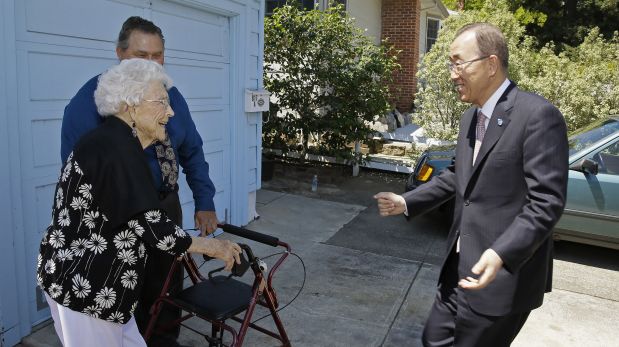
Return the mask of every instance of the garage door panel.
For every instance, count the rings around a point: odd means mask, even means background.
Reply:
[[[101,51],[75,48],[71,49],[56,47],[48,47],[38,44],[23,44],[18,54],[19,58],[18,66],[27,67],[27,88],[26,101],[39,101],[60,100],[68,102],[82,85],[96,74],[106,70],[110,66],[117,62],[116,57],[108,53],[103,56]]]
[[[30,217],[35,217],[36,222],[34,230],[26,231],[34,236],[28,239],[33,242],[31,245],[37,248],[44,232],[49,225],[51,220],[51,213],[55,190],[56,186],[56,182],[49,182],[34,187],[36,210],[31,212]],[[36,216],[32,216],[33,213]]]
[[[192,99],[207,99],[211,103],[229,104],[228,87],[229,75],[227,65],[211,63],[207,65],[199,64],[189,65],[166,62],[166,71],[172,76],[174,83],[188,102]]]
[[[134,15],[143,16],[145,10],[138,8],[147,6],[148,1],[143,0],[107,1],[41,0],[15,1],[20,6],[24,6],[25,16],[25,28],[28,33],[40,33],[70,37],[114,42],[117,38],[119,27],[128,16]],[[87,15],[75,15],[77,14],[89,14]]]
[[[194,11],[190,14],[195,18],[189,18],[184,15],[175,15],[163,12],[153,11],[154,22],[157,23],[165,34],[166,42],[166,50],[171,50],[179,52],[183,52],[194,53],[206,56],[201,59],[211,59],[214,57],[221,57],[228,61],[229,50],[228,52],[228,18],[199,11]],[[199,19],[196,15],[201,15]]]
[[[192,111],[192,117],[201,136],[205,145],[205,152],[209,152],[215,150],[218,141],[227,144],[229,143],[229,135],[227,129],[229,129],[229,125],[228,114],[226,113],[227,109],[216,109],[218,110],[200,111]]]
[[[20,115],[19,119],[21,131],[20,141],[23,152],[21,159],[22,171],[24,179],[32,179],[51,175],[55,176],[60,163],[60,130],[65,106],[86,80],[115,63],[115,59],[102,57],[103,53],[98,50],[71,48],[21,42],[17,44],[18,96]]]
[[[36,278],[36,262],[40,241],[45,230],[49,224],[51,219],[51,209],[55,188],[55,180],[50,182],[41,182],[45,180],[38,179],[31,183],[28,189],[24,190],[24,198],[28,201],[33,201],[32,208],[25,213],[26,219],[24,226],[24,233],[25,247],[27,254],[34,255],[25,258],[26,264],[27,278],[32,279]],[[31,316],[31,321],[35,324],[47,318],[49,315],[45,309],[46,305],[41,306],[40,293],[37,293],[36,284],[33,279],[28,282],[28,292],[34,294],[29,297],[29,308]]]
[[[46,119],[44,120],[36,120],[32,121],[33,162],[33,168],[40,168],[53,166],[55,170],[60,163],[59,152],[60,154],[60,136],[55,135],[60,134],[62,123],[62,119]]]

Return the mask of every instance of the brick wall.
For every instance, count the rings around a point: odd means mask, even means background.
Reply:
[[[392,103],[402,112],[407,112],[411,110],[416,89],[416,79],[417,65],[419,60],[420,18],[420,6],[421,0],[383,0],[381,13],[382,21],[382,29],[381,38],[386,39],[401,52],[398,56],[398,61],[402,68],[394,74],[394,81],[390,87],[392,95]]]

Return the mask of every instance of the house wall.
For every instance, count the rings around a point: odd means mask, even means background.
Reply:
[[[394,74],[394,79],[391,90],[393,96],[392,103],[401,112],[409,112],[412,108],[416,87],[416,80],[417,64],[419,60],[420,14],[420,4],[421,0],[383,0],[381,13],[382,23],[382,39],[387,39],[401,52],[398,56],[398,60],[402,68]]]
[[[382,0],[347,0],[347,13],[354,18],[357,26],[365,31],[366,36],[370,37],[377,46],[381,41],[381,8]]]
[[[217,188],[216,205],[219,218],[238,225],[248,224],[255,215],[255,191],[260,188],[261,114],[244,112],[244,90],[262,88],[263,32],[264,0],[92,0],[86,1],[64,0],[5,0],[0,3],[0,158],[4,163],[0,168],[0,188],[5,198],[0,200],[0,217],[2,221],[0,251],[0,321],[5,345],[12,346],[31,331],[32,326],[48,318],[49,312],[36,286],[34,273],[41,234],[49,222],[54,188],[60,169],[60,128],[64,106],[84,82],[117,62],[114,50],[115,40],[122,23],[128,16],[137,15],[152,20],[163,29],[166,40],[166,68],[187,100],[197,127],[204,141],[204,149],[211,168],[211,176]],[[183,184],[180,190],[186,228],[193,226],[193,202],[190,190]]]

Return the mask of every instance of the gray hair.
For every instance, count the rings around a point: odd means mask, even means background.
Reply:
[[[94,93],[94,97],[98,112],[102,116],[115,115],[119,113],[123,102],[130,106],[138,105],[142,100],[144,94],[149,84],[153,81],[160,81],[166,89],[172,88],[172,80],[165,72],[164,68],[159,64],[155,62],[143,59],[135,58],[122,60],[118,65],[113,66],[104,73],[100,75],[97,88]]]
[[[483,56],[496,55],[500,61],[503,71],[507,72],[509,58],[508,47],[503,34],[499,28],[492,24],[484,22],[466,24],[457,31],[454,39],[466,32],[471,31],[475,32],[479,53]]]

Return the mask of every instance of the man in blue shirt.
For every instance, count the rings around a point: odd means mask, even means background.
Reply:
[[[209,175],[209,167],[205,160],[202,147],[203,143],[191,117],[187,103],[176,87],[169,89],[169,100],[175,116],[170,118],[166,126],[168,138],[164,143],[157,143],[146,148],[145,152],[155,181],[159,186],[162,207],[173,221],[181,226],[182,218],[180,202],[178,196],[178,162],[182,167],[195,200],[195,226],[201,230],[202,235],[216,231],[218,222],[213,199],[216,191]],[[61,158],[65,161],[80,138],[103,122],[103,118],[98,114],[94,99],[94,92],[98,84],[98,76],[94,76],[81,88],[66,107],[63,119],[61,137]],[[119,34],[116,52],[119,59],[142,58],[164,64],[164,39],[160,28],[153,23],[140,17],[130,17],[125,21]],[[148,311],[160,292],[173,259],[158,256],[149,258],[147,264],[145,284],[135,316],[141,331],[144,332],[150,316]],[[166,335],[154,335],[149,342],[148,346],[175,346],[179,330],[177,329]],[[158,322],[170,321],[180,317],[180,311],[163,309]],[[178,271],[174,279],[177,289],[182,289],[182,271]]]

